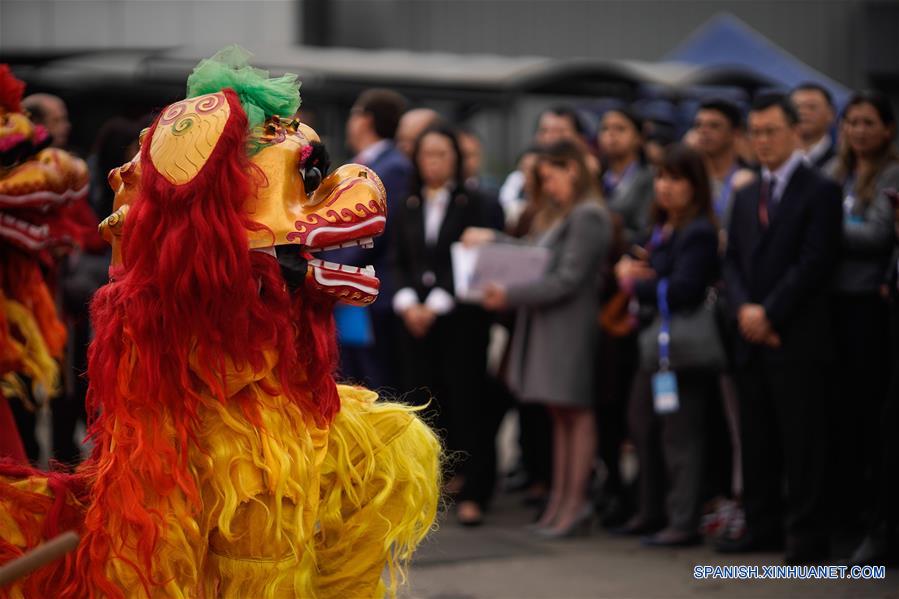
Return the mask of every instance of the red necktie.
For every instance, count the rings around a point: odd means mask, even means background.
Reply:
[[[763,180],[761,186],[758,207],[758,215],[760,224],[763,228],[767,228],[769,225],[769,204],[773,195],[775,184],[775,179],[773,176]]]

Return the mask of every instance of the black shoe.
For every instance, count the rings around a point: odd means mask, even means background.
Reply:
[[[606,529],[610,529],[623,526],[633,514],[628,501],[621,495],[610,496],[605,502],[601,511],[602,515],[599,523]]]
[[[523,491],[533,484],[531,478],[521,464],[517,464],[506,476],[502,483],[503,489],[509,493],[514,493]]]
[[[484,520],[483,511],[479,505],[475,502],[468,500],[460,503],[457,507],[457,520],[460,525],[467,527],[474,527],[481,526]]]
[[[783,541],[776,537],[759,537],[748,533],[736,539],[725,538],[718,541],[715,545],[715,551],[724,554],[735,554],[761,552],[781,551],[783,548]]]
[[[651,535],[659,531],[664,528],[664,522],[657,520],[653,520],[645,521],[637,515],[622,526],[609,529],[610,534],[621,536],[634,536]]]
[[[884,530],[878,530],[875,532],[869,532],[852,554],[850,561],[850,565],[854,566],[877,565],[883,565],[889,561],[890,556],[888,536]]]
[[[670,529],[665,529],[655,534],[641,538],[641,545],[652,547],[688,547],[701,545],[703,540],[701,536],[695,532],[691,533]]]
[[[521,500],[521,504],[526,507],[537,508],[542,511],[548,503],[548,494],[535,494],[527,493]]]
[[[804,550],[800,552],[790,552],[785,555],[784,560],[784,565],[791,566],[816,564],[820,564],[826,562],[830,559],[830,553],[828,547],[822,547],[809,550]]]
[[[825,562],[830,559],[830,545],[826,537],[819,535],[811,535],[807,537],[788,537],[786,541],[786,548],[784,562],[785,565],[797,565],[816,564]]]

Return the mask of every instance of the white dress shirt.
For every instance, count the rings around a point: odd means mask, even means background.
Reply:
[[[437,189],[422,189],[423,201],[422,205],[423,213],[426,245],[432,247],[437,244],[441,227],[452,195],[448,186]],[[425,300],[425,305],[438,315],[444,315],[453,310],[455,303],[451,293],[439,287],[433,287]],[[406,287],[398,291],[394,296],[392,305],[396,313],[401,314],[409,308],[419,303],[417,294],[412,288]]]
[[[383,139],[370,145],[361,151],[353,158],[353,162],[368,166],[384,152],[389,148],[390,141],[386,139]]]
[[[771,193],[769,200],[772,204],[778,204],[794,172],[805,159],[802,151],[796,150],[787,161],[772,173],[767,167],[762,167],[762,175],[764,183],[768,183],[773,175],[776,180],[774,188]]]
[[[450,200],[450,189],[445,186],[435,190],[427,189],[423,189],[422,194],[424,198],[423,206],[425,230],[425,241],[428,246],[436,246],[441,226],[445,217],[447,207]]]
[[[829,134],[826,134],[804,154],[805,157],[809,165],[814,165],[816,161],[826,154],[833,144],[833,143]]]

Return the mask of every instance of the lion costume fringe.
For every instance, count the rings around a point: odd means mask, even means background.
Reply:
[[[378,282],[372,271],[315,261],[312,252],[351,243],[366,244],[384,229],[386,205],[383,186],[374,173],[358,165],[346,165],[327,175],[327,156],[315,131],[292,118],[300,103],[294,76],[273,79],[246,64],[247,55],[232,47],[199,65],[188,81],[188,99],[166,107],[143,136],[139,155],[109,175],[117,194],[115,211],[100,227],[115,250],[110,282],[92,300],[92,318],[97,335],[90,348],[88,403],[93,454],[74,474],[42,473],[9,465],[0,470],[0,564],[66,529],[77,529],[83,537],[77,551],[0,593],[9,597],[140,597],[191,598],[376,597],[394,593],[404,578],[403,566],[433,525],[438,503],[440,447],[435,435],[406,406],[380,402],[372,391],[335,384],[336,348],[331,310],[335,300],[366,304],[375,300]]]

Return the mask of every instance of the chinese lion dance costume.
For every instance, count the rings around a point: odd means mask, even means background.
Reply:
[[[48,400],[59,391],[60,373],[58,362],[62,357],[66,339],[66,328],[57,312],[53,290],[47,279],[53,276],[59,258],[75,247],[101,242],[96,232],[96,220],[84,219],[84,208],[91,214],[85,203],[88,187],[88,170],[84,162],[62,150],[48,147],[52,141],[44,127],[33,124],[20,106],[25,84],[13,76],[7,65],[0,65],[0,456],[11,457],[24,464],[27,460],[7,400],[23,402],[29,410]]]
[[[395,593],[413,550],[432,528],[439,497],[440,446],[433,432],[406,406],[378,401],[371,390],[335,384],[336,346],[331,311],[336,300],[366,305],[377,299],[378,283],[374,271],[314,260],[315,251],[350,245],[368,245],[385,228],[386,194],[376,174],[361,165],[344,165],[329,174],[326,151],[315,131],[293,118],[300,101],[295,76],[273,77],[246,64],[247,54],[233,46],[200,63],[188,80],[188,98],[166,107],[142,137],[140,154],[108,176],[116,192],[115,211],[100,226],[114,250],[110,281],[94,298],[91,311],[96,334],[90,350],[88,403],[93,454],[72,474],[40,473],[8,465],[0,471],[0,564],[64,530],[75,529],[82,535],[78,550],[0,592],[9,597],[140,597],[191,598],[372,597]]]

